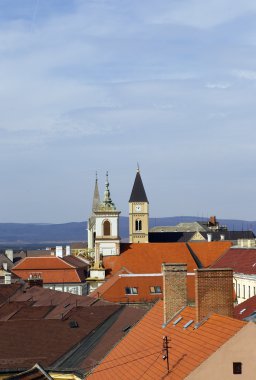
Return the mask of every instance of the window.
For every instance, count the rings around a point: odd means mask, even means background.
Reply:
[[[111,235],[110,230],[110,223],[107,219],[105,222],[104,220],[103,227],[103,235],[105,236],[109,236]]]
[[[125,294],[130,295],[137,295],[138,293],[138,288],[136,287],[126,287],[125,290]]]
[[[238,284],[237,296],[240,297],[240,284]]]
[[[242,363],[240,362],[233,362],[233,374],[242,374]]]
[[[161,286],[151,286],[150,289],[150,293],[159,293],[157,294],[162,293]]]
[[[251,297],[250,292],[250,286],[248,286],[248,298],[250,298]]]
[[[243,285],[243,298],[245,298],[245,285]]]
[[[254,287],[254,295],[256,295],[256,287]]]
[[[135,223],[135,230],[137,231],[141,231],[142,229],[142,221],[140,220],[136,220]]]

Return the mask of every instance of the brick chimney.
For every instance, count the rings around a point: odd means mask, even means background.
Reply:
[[[168,323],[175,314],[183,307],[187,304],[187,264],[175,263],[162,263],[163,283],[163,291],[164,313],[164,324]]]
[[[226,316],[233,317],[233,269],[195,269],[195,295],[196,317],[196,323],[200,322],[211,313],[215,313],[220,314]]]
[[[209,223],[209,225],[214,226],[216,226],[217,222],[216,220],[216,216],[210,216]]]
[[[28,283],[30,288],[34,286],[43,287],[43,279],[42,279],[40,274],[34,273],[32,275],[31,273],[28,279]]]

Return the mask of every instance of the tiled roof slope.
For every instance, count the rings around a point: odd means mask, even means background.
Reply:
[[[195,325],[193,322],[188,328],[184,329],[184,325],[189,321],[195,319],[195,313],[194,309],[187,307],[176,317],[181,316],[182,320],[174,326],[171,321],[166,328],[162,328],[162,312],[163,304],[160,300],[131,331],[105,358],[101,363],[88,378],[89,380],[104,379],[118,380],[119,379],[127,380],[148,379],[183,379],[235,334],[243,327],[245,323],[231,318],[213,314],[198,329],[194,329]],[[162,358],[163,336],[167,336],[169,340],[170,370],[168,375],[166,363]]]
[[[78,259],[74,257],[64,259],[57,257],[26,257],[17,264],[12,270],[15,274],[24,280],[27,280],[31,274],[35,273],[39,273],[45,284],[46,283],[80,283],[85,281],[86,276],[87,264]]]
[[[1,286],[0,287],[0,305],[4,302],[6,301],[12,296],[20,289],[22,288],[22,285],[20,283],[17,283],[13,284],[8,284]]]
[[[121,269],[124,268],[130,272],[135,273],[160,273],[161,269],[162,263],[166,262],[179,263],[187,263],[188,271],[192,271],[197,268],[197,266],[188,249],[185,243],[149,243],[145,244],[135,243],[130,244],[121,244],[121,252],[120,256],[109,256],[103,257],[103,264],[108,273],[112,275]]]
[[[13,269],[14,270],[18,270],[16,269],[23,270],[40,270],[52,268],[53,269],[67,269],[71,267],[75,267],[76,266],[70,264],[58,257],[52,256],[54,257],[49,257],[45,256],[47,257],[26,257],[17,263]]]
[[[51,366],[61,357],[77,345],[93,331],[101,325],[106,320],[120,309],[120,305],[105,305],[103,306],[83,308],[79,307],[74,310],[63,320],[49,319],[30,320],[26,319],[20,320],[9,320],[4,322],[0,322],[0,331],[1,341],[6,343],[0,346],[0,368],[27,368],[39,361],[44,366]],[[75,320],[78,324],[78,328],[71,328],[70,322]]]
[[[179,231],[181,232],[174,231],[172,232],[149,232],[149,242],[155,243],[164,242],[185,242],[190,241],[190,240],[193,236],[196,233],[194,232],[185,232]]]
[[[33,308],[42,307],[49,307],[53,308],[43,317],[46,319],[61,319],[63,315],[67,314],[69,311],[78,306],[91,306],[92,304],[96,305],[95,299],[88,296],[81,296],[72,294],[65,292],[60,292],[53,290],[35,286],[27,289],[25,288],[18,292],[10,299],[10,303],[4,305],[5,309],[7,306],[10,308],[12,304],[20,305],[19,310],[21,306],[27,305],[32,303]],[[0,318],[2,318],[7,312],[4,315],[4,310],[0,307]],[[18,310],[16,306],[16,311]]]
[[[236,306],[234,309],[234,318],[236,318],[240,320],[244,320],[244,319],[249,317],[251,314],[256,313],[256,295],[252,297],[237,305]]]
[[[53,380],[53,379],[40,365],[36,364],[30,369],[28,370],[15,375],[9,376],[6,378],[4,379],[9,380]]]
[[[163,288],[163,277],[158,275],[152,276],[146,275],[140,276],[135,274],[131,276],[127,277],[120,277],[120,273],[118,272],[97,289],[97,290],[89,295],[96,298],[99,297],[112,302],[136,303],[153,302],[162,298],[162,293],[150,293],[150,287],[155,287],[157,286]],[[188,275],[187,278],[187,294],[189,302],[193,302],[195,298],[195,276]],[[138,289],[138,294],[126,294],[125,289],[127,288],[134,287]]]
[[[189,242],[188,244],[191,248],[200,261],[202,263],[203,267],[207,267],[211,265],[221,256],[229,250],[232,245],[233,244],[229,241],[221,241],[207,242],[201,241],[203,242]]]
[[[80,365],[80,368],[82,368],[89,372],[93,367],[99,363],[99,362],[110,350],[118,342],[127,334],[130,328],[134,325],[143,317],[147,310],[142,308],[129,306],[124,308],[116,321],[104,335],[101,339],[100,342],[84,360]]]
[[[231,248],[210,267],[213,268],[232,268],[236,273],[251,274],[256,274],[256,249],[243,249]]]
[[[44,365],[53,365],[57,360],[59,369],[66,367],[59,363],[63,354],[68,353],[67,359],[73,361],[75,368],[83,368],[87,371],[102,359],[111,348],[126,334],[130,326],[135,324],[144,314],[147,310],[135,307],[115,305],[101,300],[97,300],[88,296],[80,296],[38,287],[27,288],[25,285],[0,307],[0,326],[1,342],[5,341],[8,343],[0,347],[0,371],[8,368],[12,370],[31,367],[37,360]],[[78,328],[70,328],[70,321],[78,322]],[[74,345],[77,345],[78,351],[73,352]]]
[[[63,257],[62,260],[71,265],[77,268],[86,268],[88,267],[88,263],[81,259],[77,257],[72,255],[68,255]]]
[[[100,297],[104,294],[106,294],[109,290],[111,288],[119,281],[120,277],[119,275],[122,274],[126,274],[129,272],[125,269],[121,269],[112,276],[106,281],[98,288],[91,293],[90,292],[90,296],[96,298]]]
[[[49,269],[43,270],[32,269],[28,270],[14,270],[16,275],[26,281],[32,273],[40,273],[40,277],[42,278],[44,283],[80,283],[84,281],[85,281],[85,275],[83,279],[82,280],[77,270],[71,268],[71,270],[68,269],[62,270]]]

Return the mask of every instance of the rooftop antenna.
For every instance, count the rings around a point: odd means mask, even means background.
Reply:
[[[169,344],[168,338],[167,336],[163,336],[163,342],[162,355],[162,359],[165,360],[166,360],[167,368],[168,374],[169,372],[169,349],[168,342]]]
[[[137,172],[140,172],[139,163],[137,161]]]

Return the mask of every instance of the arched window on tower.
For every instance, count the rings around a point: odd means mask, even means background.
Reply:
[[[107,220],[105,220],[103,224],[103,235],[106,236],[110,236],[111,234],[111,226],[109,221]]]
[[[135,223],[135,230],[137,231],[141,231],[142,229],[142,221],[140,220],[136,220]]]

